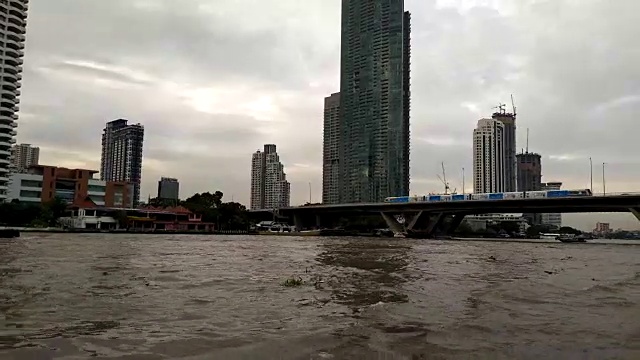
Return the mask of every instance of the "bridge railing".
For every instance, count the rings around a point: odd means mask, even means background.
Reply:
[[[630,191],[628,192],[605,192],[607,193],[601,192],[593,192],[592,195],[595,196],[640,196],[640,192]]]

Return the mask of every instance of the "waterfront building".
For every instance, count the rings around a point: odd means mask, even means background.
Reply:
[[[98,207],[91,204],[80,204],[71,206],[67,215],[59,219],[62,225],[71,229],[88,229],[113,230],[126,229],[135,232],[210,232],[214,230],[214,223],[202,222],[202,216],[192,212],[182,206],[161,208],[163,207],[144,206],[136,209],[126,208]]]
[[[29,144],[20,144],[18,145],[14,145],[11,150],[11,168],[12,172],[25,173],[30,166],[39,164],[39,154],[40,150],[39,147],[34,147]]]
[[[133,196],[134,207],[139,203],[143,152],[144,128],[141,124],[128,124],[128,120],[122,119],[118,119],[107,123],[102,135],[102,148],[100,176],[101,180],[132,183],[134,187]]]
[[[339,156],[339,146],[340,134],[339,127],[340,105],[340,93],[335,93],[330,96],[325,98],[324,103],[323,151],[323,179],[322,204],[336,204],[340,202],[339,179],[340,170],[339,165],[340,161]]]
[[[8,201],[15,200],[25,203],[31,203],[36,204],[45,203],[57,197],[70,204],[83,204],[89,201],[96,206],[127,207],[133,207],[133,184],[125,182],[105,181],[94,178],[98,171],[83,169],[71,169],[53,166],[39,165],[33,165],[27,169],[25,173],[12,173],[9,178]]]
[[[0,92],[0,202],[7,198],[9,175],[11,171],[11,148],[15,141],[19,107],[20,91],[22,76],[28,5],[28,0],[2,0],[0,4],[0,51],[3,61],[0,61],[0,75],[2,88]]]
[[[261,209],[275,209],[290,206],[290,184],[287,180],[283,165],[276,150],[276,145],[272,144],[265,144],[263,151],[258,150],[252,155],[251,172],[251,188],[250,207],[252,210]]]
[[[477,124],[477,128],[473,132],[473,184],[475,193],[492,193],[505,191],[505,165],[506,161],[504,137],[505,126],[502,122],[494,119],[480,119]]]
[[[343,0],[341,20],[340,111],[338,126],[336,130],[339,135],[338,145],[339,173],[337,178],[340,203],[378,202],[389,196],[405,196],[409,194],[409,162],[410,80],[410,13],[404,11],[404,0]],[[330,183],[322,188],[335,188],[336,184]],[[336,177],[327,180],[334,183]]]

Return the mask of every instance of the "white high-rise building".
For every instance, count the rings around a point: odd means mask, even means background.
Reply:
[[[261,209],[275,209],[290,206],[290,184],[287,180],[283,165],[280,161],[279,156],[276,151],[276,145],[270,144],[266,144],[263,151],[259,150],[252,155],[251,182],[251,190],[250,207],[252,210]]]
[[[502,122],[494,119],[480,119],[473,133],[473,184],[475,193],[492,193],[504,191],[506,183],[505,172],[506,156],[504,138],[505,127]]]
[[[8,185],[8,176],[11,164],[11,147],[15,143],[15,139],[19,107],[18,108],[22,75],[22,68],[24,52],[28,4],[28,0],[0,0],[0,49],[3,59],[0,63],[0,183],[0,201],[6,200]]]
[[[12,146],[11,155],[12,171],[18,173],[25,173],[30,166],[39,164],[39,147],[34,147],[29,144],[20,144]]]

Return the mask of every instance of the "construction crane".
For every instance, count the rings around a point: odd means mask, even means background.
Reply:
[[[514,118],[516,115],[516,108],[514,100],[513,94],[511,94],[511,99],[513,111]]]
[[[498,109],[499,113],[501,114],[505,114],[506,112],[505,108],[506,104],[500,103],[499,102],[498,106],[493,107],[494,109]]]
[[[437,174],[438,179],[442,182],[445,188],[445,190],[444,194],[447,195],[448,195],[450,191],[450,187],[449,184],[446,180],[446,172],[444,164],[444,162],[441,163],[442,167],[442,178],[441,176]],[[454,189],[453,193],[455,193],[457,189]]]

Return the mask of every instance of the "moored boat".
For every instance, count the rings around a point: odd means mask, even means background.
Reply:
[[[568,234],[561,234],[555,239],[564,243],[581,243],[586,242],[586,237],[582,235],[574,236],[576,235]]]
[[[0,229],[0,238],[15,238],[20,237],[20,233],[19,230],[13,229]]]

